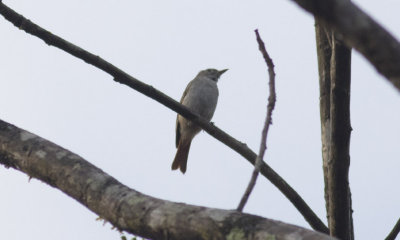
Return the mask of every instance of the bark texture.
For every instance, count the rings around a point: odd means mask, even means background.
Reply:
[[[330,63],[332,51],[330,40],[327,35],[328,33],[326,29],[316,20],[316,27],[315,25],[316,35],[317,52],[318,62],[319,75],[320,101],[320,111],[321,131],[322,153],[323,164],[324,182],[324,193],[328,223],[329,228],[329,192],[328,188],[329,184],[328,171],[328,161],[330,145],[330,130],[330,90],[331,86],[330,69]]]
[[[358,51],[383,75],[400,91],[400,44],[390,33],[353,3],[347,0],[292,0],[306,10],[314,15],[318,21],[329,27],[337,33],[337,37],[342,40],[350,47],[352,47]]]
[[[328,223],[331,235],[343,239],[348,240],[353,239],[353,231],[351,201],[351,197],[348,179],[350,160],[349,152],[351,127],[350,122],[350,96],[351,62],[351,50],[343,44],[343,42],[337,39],[333,31],[326,27],[318,20],[316,20],[316,27],[317,49],[319,66],[321,130],[323,165],[325,185],[325,195]]]
[[[146,238],[157,239],[180,239],[184,240],[199,239],[285,239],[334,239],[324,234],[276,221],[252,215],[240,213],[233,210],[222,210],[171,202],[148,196],[125,186],[101,170],[75,154],[31,133],[0,120],[0,163],[8,167],[14,168],[57,188],[76,200],[112,224],[117,228]]]
[[[330,110],[330,117],[331,121],[330,128],[330,146],[328,158],[329,198],[329,225],[331,235],[344,240],[352,240],[351,203],[351,198],[348,178],[350,163],[350,155],[349,155],[351,127],[350,122],[350,83],[351,49],[348,48],[332,34],[331,79]]]
[[[5,5],[0,0],[0,14],[4,16],[7,20],[13,23],[17,28],[35,36],[41,39],[50,46],[54,46],[90,64],[111,75],[116,82],[123,84],[153,99],[195,123],[212,136],[238,153],[254,165],[257,155],[243,143],[237,140],[203,118],[191,112],[188,108],[151,86],[146,84],[131,76],[115,66],[101,58],[57,36],[35,24]],[[324,224],[295,190],[278,174],[267,164],[263,162],[260,167],[260,173],[275,185],[290,201],[302,215],[312,228],[318,231],[327,233],[328,229]]]

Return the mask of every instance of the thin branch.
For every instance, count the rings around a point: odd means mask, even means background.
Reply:
[[[320,92],[319,99],[320,112],[321,132],[322,154],[322,161],[324,180],[324,194],[327,217],[329,228],[329,189],[328,164],[330,144],[329,140],[331,132],[330,129],[330,97],[331,87],[330,64],[332,52],[332,41],[330,31],[317,20],[319,19],[315,19],[316,44],[317,46],[318,68],[319,74],[319,88]]]
[[[347,0],[292,0],[312,14],[325,25],[333,29],[344,42],[349,46],[354,48],[358,51],[383,75],[400,91],[400,43],[390,33],[352,2]]]
[[[148,196],[129,188],[98,168],[77,155],[45,139],[0,120],[0,164],[10,167],[25,173],[29,176],[40,180],[62,191],[82,204],[109,222],[120,231],[126,231],[149,239],[169,239],[173,240],[202,239],[216,240],[245,238],[250,240],[263,239],[321,239],[332,240],[334,239],[324,234],[305,229],[300,227],[248,214],[238,213],[237,211],[216,209],[190,205],[163,200]]]
[[[49,45],[57,47],[74,56],[108,73],[113,76],[115,81],[128,86],[145,95],[153,99],[197,124],[208,133],[238,153],[254,165],[255,164],[256,154],[243,143],[237,140],[204,119],[193,113],[186,107],[153,87],[138,80],[101,58],[59,37],[40,27],[0,2],[0,14],[13,24],[18,28],[41,39]],[[298,210],[313,229],[322,232],[328,232],[328,228],[324,224],[293,188],[280,176],[270,167],[263,162],[260,168],[260,172],[280,190]]]
[[[266,117],[264,125],[262,132],[261,141],[258,155],[256,161],[254,165],[254,169],[249,183],[243,196],[237,208],[237,210],[241,212],[246,204],[251,193],[256,183],[257,178],[260,170],[260,166],[263,161],[264,155],[267,148],[266,143],[267,138],[269,129],[269,127],[272,123],[272,113],[274,109],[276,100],[275,83],[275,78],[274,65],[272,60],[266,50],[264,43],[261,38],[258,32],[258,29],[255,30],[256,37],[259,47],[259,49],[263,56],[268,67],[269,77],[269,94]]]
[[[400,231],[400,217],[399,219],[395,225],[392,230],[389,234],[385,239],[386,240],[395,240]]]

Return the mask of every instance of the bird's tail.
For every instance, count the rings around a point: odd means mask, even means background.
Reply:
[[[179,168],[182,173],[185,173],[186,171],[188,156],[190,148],[191,142],[190,140],[187,144],[183,144],[182,141],[180,141],[177,150],[177,152],[171,167],[172,170],[175,170]]]

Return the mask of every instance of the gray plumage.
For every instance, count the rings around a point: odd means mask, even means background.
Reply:
[[[227,69],[219,71],[215,69],[205,69],[207,70],[200,71],[198,75],[188,84],[183,94],[180,102],[189,108],[195,113],[210,121],[216,109],[219,94],[217,84],[219,78]],[[179,114],[176,121],[176,146],[178,149],[173,163],[171,168],[174,170],[180,168],[181,172],[185,173],[186,170],[187,160],[191,142],[195,135],[202,129],[192,122],[187,120]]]

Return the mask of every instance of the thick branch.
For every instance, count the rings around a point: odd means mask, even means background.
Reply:
[[[158,90],[149,85],[143,83],[136,79],[99,57],[53,34],[28,20],[5,5],[0,0],[0,14],[4,16],[7,20],[13,23],[18,28],[43,40],[49,45],[55,46],[88,63],[108,73],[114,77],[115,81],[128,86],[149,97],[155,100],[188,119],[196,123],[211,135],[241,155],[254,165],[256,157],[256,154],[244,144],[235,139],[226,133],[207,121],[193,113],[187,108]],[[327,228],[324,224],[299,195],[296,191],[287,184],[285,180],[281,177],[271,168],[263,162],[260,168],[260,172],[269,180],[290,200],[303,216],[313,229],[322,232],[328,232]]]
[[[263,161],[264,155],[267,148],[266,144],[269,128],[272,123],[272,113],[275,107],[276,100],[275,83],[275,77],[274,66],[273,62],[265,48],[265,45],[260,36],[257,28],[255,31],[259,49],[266,63],[268,68],[269,78],[269,95],[267,107],[267,112],[261,138],[259,152],[255,162],[254,167],[250,181],[240,202],[237,208],[238,211],[242,211],[256,183],[257,178],[260,170],[260,166]]]
[[[234,211],[208,208],[167,201],[148,196],[127,187],[120,183],[115,179],[77,155],[33,134],[0,120],[0,163],[8,167],[14,168],[57,188],[78,201],[82,204],[119,229],[147,238],[156,239],[211,239],[216,240],[225,239],[334,239],[329,236],[284,223]]]
[[[341,41],[337,40],[334,33],[316,18],[316,26],[317,48],[319,68],[321,132],[323,164],[325,187],[325,195],[328,223],[331,235],[344,239],[349,240],[353,239],[353,230],[351,210],[351,198],[348,180],[348,176],[350,161],[349,149],[351,128],[350,123],[350,88],[351,66],[351,49],[343,45]]]
[[[347,45],[354,48],[358,51],[383,75],[400,91],[400,43],[387,31],[353,3],[347,0],[292,0],[311,13],[319,20],[337,32]]]

